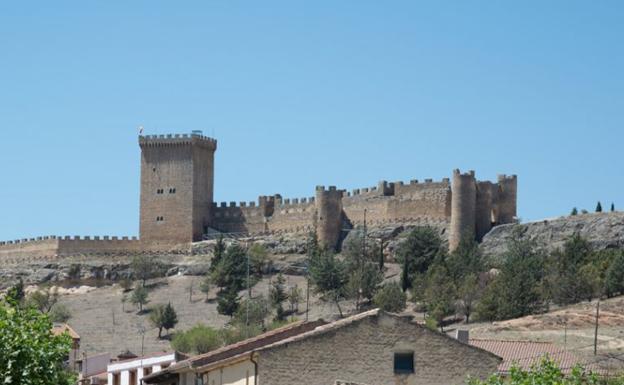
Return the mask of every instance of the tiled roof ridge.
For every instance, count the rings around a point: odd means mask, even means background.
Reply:
[[[529,340],[509,339],[505,339],[483,338],[474,338],[470,337],[468,341],[490,342],[500,342],[521,343],[543,344],[550,344],[554,345],[554,342],[550,341],[533,341]]]

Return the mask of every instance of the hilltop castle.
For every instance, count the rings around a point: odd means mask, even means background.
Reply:
[[[315,231],[320,242],[332,248],[336,248],[345,231],[366,222],[370,225],[408,223],[434,226],[448,232],[450,249],[455,248],[462,237],[469,236],[480,240],[494,225],[514,222],[516,215],[517,176],[499,175],[497,183],[476,180],[474,171],[463,173],[453,170],[452,181],[446,178],[436,182],[426,178],[423,183],[413,179],[410,183],[381,181],[376,186],[347,192],[333,187],[317,186],[313,197],[297,199],[284,199],[280,194],[259,196],[258,202],[223,202],[219,204],[213,201],[214,171],[214,158],[218,141],[195,132],[190,135],[156,135],[138,136],[141,153],[140,237],[68,237],[48,236],[0,243],[0,257],[45,256],[98,253],[131,253],[189,249],[190,243],[204,239],[205,235],[217,232],[235,233],[239,235]]]

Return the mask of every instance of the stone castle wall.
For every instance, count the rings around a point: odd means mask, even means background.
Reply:
[[[114,255],[137,254],[145,252],[186,252],[189,247],[169,243],[142,241],[135,237],[99,236],[92,237],[88,236],[46,236],[34,238],[0,242],[0,262],[23,258],[47,259],[59,257],[67,257],[79,255]]]

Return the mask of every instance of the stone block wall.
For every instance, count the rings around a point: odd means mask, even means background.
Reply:
[[[379,385],[407,384],[412,385],[445,385],[464,384],[467,376],[484,378],[496,371],[500,362],[499,358],[489,353],[459,342],[444,335],[413,324],[403,319],[387,315],[359,320],[354,324],[279,346],[260,351],[258,362],[258,376],[260,384],[283,385],[299,384],[322,385],[333,384],[336,380]],[[415,373],[410,375],[395,375],[393,366],[394,352],[413,352]]]

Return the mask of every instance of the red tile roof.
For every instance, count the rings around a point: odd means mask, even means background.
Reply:
[[[54,324],[51,331],[55,335],[60,335],[66,332],[68,333],[71,338],[75,340],[79,340],[80,336],[67,324],[65,323],[61,323],[63,324]]]
[[[503,358],[503,360],[498,369],[499,373],[508,374],[514,363],[524,370],[528,369],[532,366],[539,363],[546,355],[558,365],[564,374],[570,373],[572,368],[577,364],[581,364],[586,369],[599,373],[600,369],[595,365],[584,362],[578,357],[570,352],[559,347],[550,342],[521,341],[509,340],[477,339],[470,339],[470,345],[478,347],[491,352]]]

